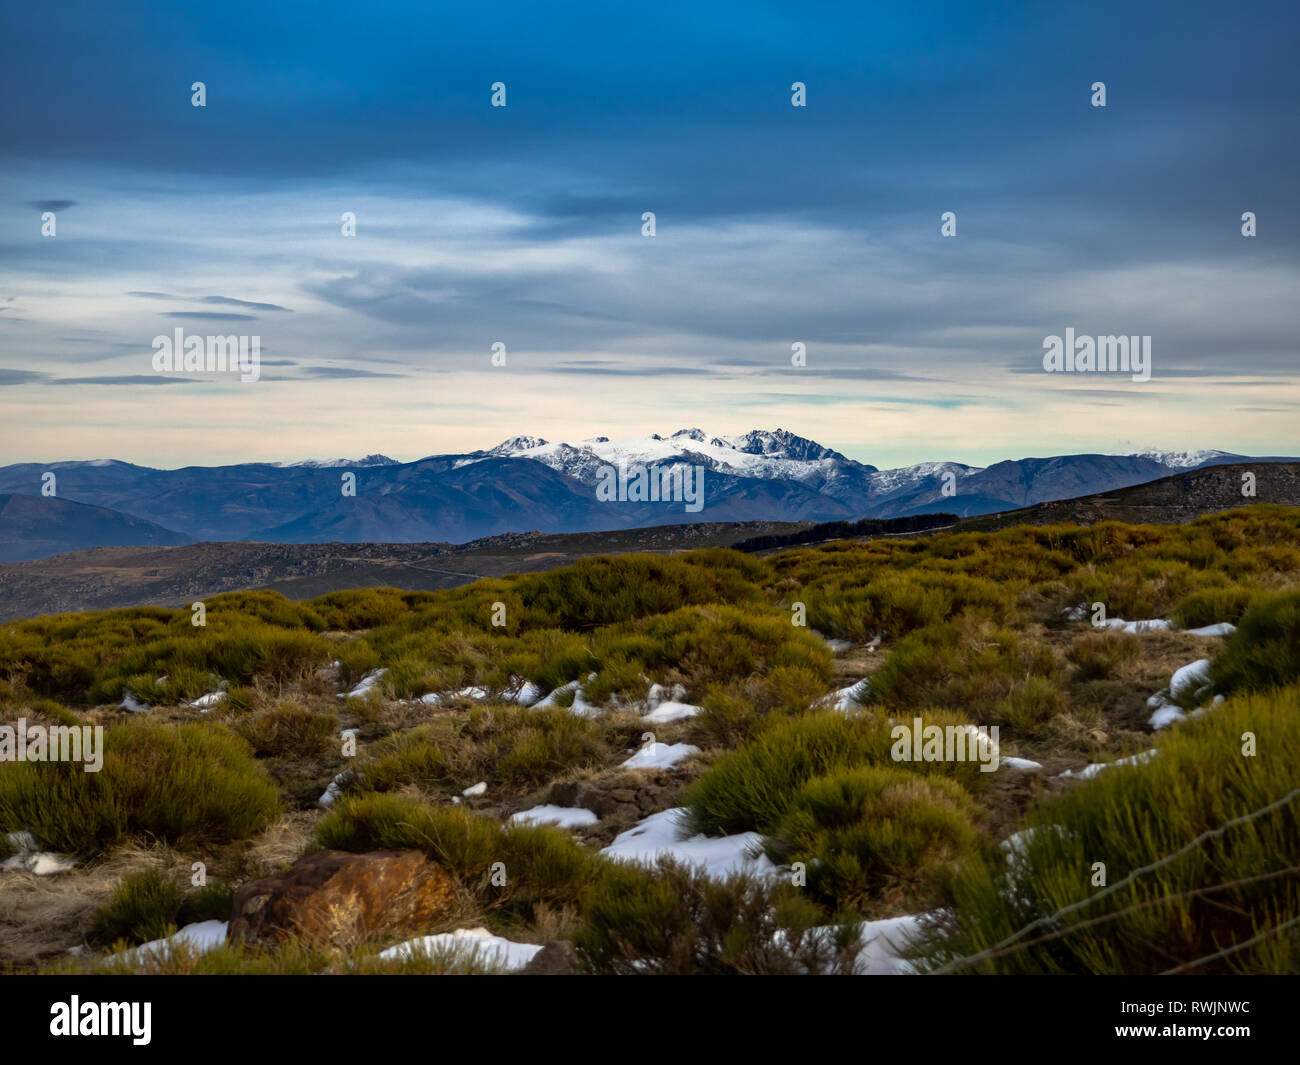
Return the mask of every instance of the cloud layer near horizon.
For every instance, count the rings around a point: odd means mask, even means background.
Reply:
[[[58,19],[7,9],[0,58],[25,101],[0,113],[0,155],[11,178],[0,223],[0,414],[6,426],[0,462],[111,456],[160,466],[385,452],[400,458],[489,446],[517,432],[556,438],[782,426],[881,467],[938,458],[980,463],[1032,454],[1202,445],[1258,454],[1295,452],[1298,216],[1293,200],[1300,79],[1284,51],[1297,15],[1282,3],[1247,12],[1181,4],[1175,33],[1165,16],[1110,3],[995,22],[957,5],[883,5],[853,16],[815,3],[793,11],[752,5],[678,16],[650,6],[492,9],[479,16],[435,16],[424,5],[262,7],[238,2],[210,12],[128,2],[110,17],[91,4],[60,5]],[[151,340],[178,327],[195,334],[259,334],[265,367],[257,384],[197,379],[184,388],[149,389]],[[1082,334],[1151,334],[1153,379],[1042,373],[1042,339],[1072,327]],[[792,81],[808,83],[808,108],[790,107]],[[1092,81],[1107,81],[1108,107],[1089,106]],[[507,83],[508,107],[489,107],[492,82]],[[940,237],[941,212],[956,211],[958,236]],[[1244,210],[1257,212],[1259,237],[1240,236]],[[190,107],[192,81],[206,82],[208,107]],[[43,210],[56,210],[57,237],[39,235]],[[340,235],[342,212],[356,212],[356,237]],[[641,237],[642,212],[656,213],[656,237]],[[807,345],[807,367],[790,366],[793,343]],[[507,366],[489,364],[493,343],[506,344]]]

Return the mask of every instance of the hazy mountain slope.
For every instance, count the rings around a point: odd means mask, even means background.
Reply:
[[[104,508],[92,506],[55,497],[11,493],[0,495],[0,562],[23,561],[96,546],[137,545],[180,545],[192,543],[190,536]]]

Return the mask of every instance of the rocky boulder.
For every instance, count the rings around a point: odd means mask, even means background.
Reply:
[[[418,851],[355,853],[324,850],[301,859],[283,874],[243,885],[235,895],[227,937],[231,942],[270,943],[291,936],[319,944],[346,948],[380,933],[409,937],[426,931],[434,924],[456,914],[463,900],[462,890],[455,878]]]

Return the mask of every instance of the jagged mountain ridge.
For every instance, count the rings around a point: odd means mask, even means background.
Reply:
[[[489,449],[402,462],[378,454],[359,459],[185,467],[166,471],[107,459],[18,464],[0,468],[0,493],[27,497],[20,524],[0,520],[0,543],[12,543],[20,558],[57,542],[63,551],[108,545],[105,522],[75,523],[68,537],[59,532],[55,506],[40,510],[42,475],[55,473],[58,499],[105,509],[185,538],[206,541],[254,540],[279,543],[464,541],[509,532],[587,532],[706,521],[818,521],[896,517],[940,511],[974,516],[1149,482],[1178,471],[1242,460],[1226,452],[1185,450],[1128,455],[1078,455],[1011,460],[984,467],[937,461],[883,471],[787,430],[755,430],[736,436],[711,435],[695,427],[664,435],[551,442],[532,436],[516,436]],[[703,505],[692,512],[680,502],[602,501],[594,490],[604,468],[671,467],[693,465],[705,469]],[[351,473],[357,494],[344,495],[341,484]]]

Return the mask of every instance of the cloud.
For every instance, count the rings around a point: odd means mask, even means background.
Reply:
[[[50,375],[42,372],[6,369],[0,369],[0,386],[8,386],[42,382],[48,380]]]
[[[304,367],[300,376],[315,378],[394,378],[410,376],[405,374],[384,373],[356,368],[321,366]]]
[[[293,313],[290,309],[276,304],[256,302],[233,298],[216,296],[203,297],[202,302],[210,304],[222,304],[240,306],[251,309],[277,311]]]
[[[161,316],[165,318],[222,321],[253,321],[257,320],[256,316],[236,313],[184,311],[185,312],[163,312]]]
[[[28,206],[34,208],[43,212],[48,211],[56,211],[66,210],[76,205],[77,201],[56,199],[51,199],[47,200],[42,200],[28,201]]]
[[[55,385],[106,385],[113,386],[124,385],[128,386],[147,385],[188,384],[195,383],[194,379],[175,376],[126,375],[116,376],[105,375],[101,376],[51,379],[49,383]]]

